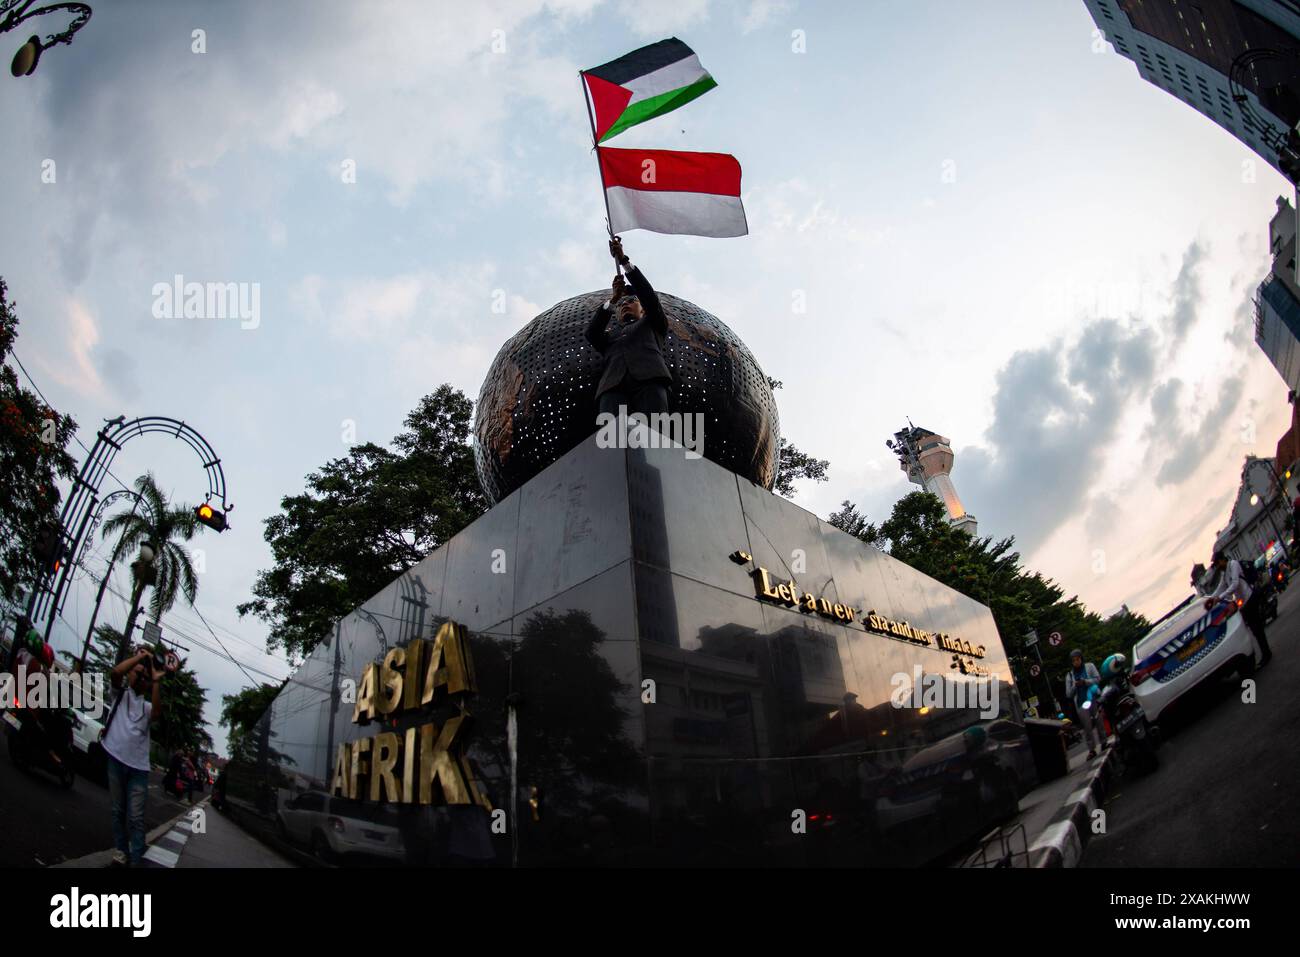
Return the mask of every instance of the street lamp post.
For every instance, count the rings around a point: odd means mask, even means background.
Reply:
[[[1288,564],[1291,564],[1291,554],[1274,513],[1274,501],[1265,502],[1264,510],[1275,533],[1276,540]],[[1252,458],[1246,466],[1248,476],[1251,469],[1258,465],[1263,465],[1268,471],[1275,484],[1275,495],[1282,498],[1285,486],[1283,479],[1269,460],[1261,458]],[[1258,506],[1261,500],[1258,493],[1253,492],[1250,500],[1252,507]]]
[[[156,584],[155,550],[151,542],[145,542],[141,544],[138,558],[132,563],[131,568],[134,580],[130,610],[125,628],[119,644],[117,659],[118,664],[129,656],[133,632],[140,608],[144,587]]]
[[[82,652],[77,669],[78,673],[84,673],[87,658],[98,615],[111,573],[120,555],[124,539],[120,537],[114,548],[100,583],[87,630]],[[100,511],[117,497],[128,495],[135,497],[131,513],[135,514],[143,500],[139,494],[128,491],[112,493],[101,503]],[[92,526],[91,535],[98,524],[98,514]]]

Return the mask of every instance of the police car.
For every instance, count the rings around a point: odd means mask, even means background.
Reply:
[[[1135,644],[1131,659],[1134,663],[1129,679],[1149,721],[1154,722],[1179,698],[1204,681],[1234,671],[1244,676],[1254,673],[1258,648],[1235,602],[1220,601],[1208,612],[1204,606],[1204,597],[1193,595],[1159,622],[1149,633]]]

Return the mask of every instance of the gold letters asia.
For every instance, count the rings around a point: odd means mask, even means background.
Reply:
[[[432,721],[405,729],[401,734],[389,731],[338,746],[329,793],[354,800],[428,804],[478,804],[490,810],[491,805],[475,779],[471,765],[462,752],[464,739],[473,721],[461,699],[459,713],[440,726]],[[393,725],[398,715],[427,707],[442,700],[476,692],[471,654],[464,627],[451,621],[443,624],[432,641],[414,639],[403,648],[390,649],[381,664],[369,663],[361,674],[352,720],[363,726],[376,718]]]

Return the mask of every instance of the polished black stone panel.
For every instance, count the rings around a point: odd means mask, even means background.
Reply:
[[[516,558],[512,560],[515,579],[514,608],[528,608],[629,559],[630,533],[625,453],[621,450],[583,445],[521,488]]]
[[[576,447],[340,622],[291,677],[230,772],[230,799],[244,818],[328,859],[395,865],[480,864],[917,865],[949,856],[1005,817],[1035,778],[1004,652],[987,608],[875,550],[707,459],[688,459],[681,449],[599,450],[592,438]],[[463,755],[504,828],[481,806],[424,807],[349,801],[327,794],[335,749],[378,730],[353,724],[347,689],[364,667],[417,637],[430,638],[449,619],[467,626],[478,693],[397,718],[391,731],[469,713]],[[932,675],[949,690],[973,680],[953,670],[951,653],[864,629],[861,613],[870,611],[987,646],[984,659],[1000,688],[992,712],[974,706],[895,707],[899,676]],[[813,594],[856,609],[849,623],[756,597],[752,571],[756,563]],[[739,548],[754,557],[741,565],[728,557]]]
[[[659,475],[665,501],[686,517],[671,524],[669,560],[635,549],[638,612],[645,674],[687,689],[676,713],[648,712],[647,749],[656,757],[651,796],[656,835],[672,834],[672,859],[693,863],[921,864],[951,852],[1014,809],[1017,797],[1035,778],[1004,653],[987,609],[835,529],[800,508],[741,479],[733,500],[728,475],[708,461],[687,463],[675,450],[644,450],[628,475]],[[951,653],[866,631],[860,620],[846,624],[755,598],[753,566],[796,581],[800,590],[989,646],[984,663],[1000,682],[991,712],[972,707],[897,708],[890,699],[900,676],[930,675],[969,691],[973,680],[952,670]],[[650,529],[643,530],[633,509],[633,542],[661,534],[651,508],[645,511]],[[722,559],[737,547],[747,547],[755,560],[743,566]],[[790,818],[800,812],[808,819],[808,833],[792,834]],[[689,574],[679,572],[678,555],[693,565]],[[744,523],[744,539],[737,539],[736,520]]]
[[[520,494],[512,494],[457,535],[443,549],[447,554],[447,570],[443,588],[441,615],[473,629],[508,619],[514,611],[515,564],[517,556]]]
[[[726,587],[734,575],[725,559],[727,552],[744,547],[747,537],[739,500],[736,475],[720,467],[706,468],[704,459],[689,459],[681,449],[630,449],[626,451],[629,511],[632,531],[633,557],[640,562],[673,570],[675,574]],[[721,547],[723,561],[718,561]]]
[[[740,479],[738,483],[741,506],[747,531],[748,548],[756,564],[778,575],[792,577],[819,597],[823,595],[833,602],[840,601],[832,567],[827,556],[821,522],[812,514],[752,483]]]
[[[625,562],[516,616],[510,681],[518,703],[518,774],[521,808],[519,827],[521,850],[529,864],[630,864],[649,839],[643,751],[645,712],[641,699],[641,671],[635,631],[630,563]]]

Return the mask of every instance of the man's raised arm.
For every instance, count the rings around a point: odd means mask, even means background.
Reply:
[[[657,294],[638,268],[629,263],[627,271],[628,279],[639,301],[646,316],[655,330],[661,335],[667,335],[667,321]]]
[[[610,250],[617,263],[626,269],[629,282],[653,328],[661,335],[667,335],[667,321],[657,294],[638,268],[631,264],[629,258],[623,251],[620,238],[616,237],[610,241]]]
[[[622,297],[624,290],[624,283],[621,274],[616,276],[611,289],[611,297],[597,308],[585,331],[585,337],[592,346],[599,352],[603,353],[608,344],[608,337],[606,331],[606,327],[612,313],[612,304]]]

